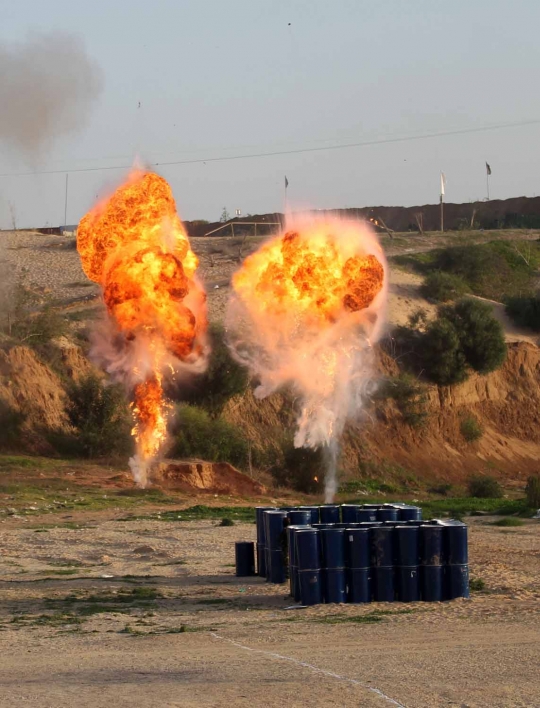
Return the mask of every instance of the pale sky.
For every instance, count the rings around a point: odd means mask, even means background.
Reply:
[[[15,210],[18,227],[60,225],[64,219],[65,172],[90,167],[131,165],[136,156],[149,162],[181,161],[275,152],[461,130],[540,119],[540,41],[540,2],[533,0],[198,0],[0,0],[0,47],[25,40],[29,32],[65,31],[77,34],[103,73],[104,87],[82,131],[55,142],[46,156],[34,164],[0,143],[0,174],[60,170],[60,174],[0,177],[0,228],[11,228],[10,202]],[[236,160],[156,167],[171,183],[182,218],[218,220],[225,205],[231,214],[238,207],[243,214],[284,210],[284,175],[289,181],[288,196],[292,207],[328,208],[435,203],[438,199],[441,169],[447,177],[446,201],[462,202],[486,197],[485,160],[492,164],[491,198],[540,194],[539,124],[405,142]],[[70,173],[67,223],[76,223],[97,198],[123,179],[126,169]]]

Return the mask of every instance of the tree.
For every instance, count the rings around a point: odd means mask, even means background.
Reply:
[[[462,382],[467,378],[466,359],[461,347],[459,335],[454,326],[448,319],[439,318],[430,323],[422,337],[419,349],[419,354],[427,375],[436,383],[443,385],[449,385]]]
[[[225,223],[230,220],[230,216],[228,212],[226,207],[223,207],[222,213],[220,219],[220,221],[221,223]]]
[[[458,335],[461,347],[467,362],[475,371],[485,374],[495,370],[501,366],[506,357],[506,346],[503,328],[493,315],[492,309],[489,304],[469,298],[464,298],[452,306],[441,306],[439,316],[445,319],[453,325]]]

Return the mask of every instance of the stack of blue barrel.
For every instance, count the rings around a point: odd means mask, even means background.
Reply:
[[[282,583],[289,579],[291,596],[304,605],[327,603],[384,601],[388,602],[439,601],[468,596],[468,572],[467,527],[462,522],[451,520],[422,521],[420,508],[404,504],[364,505],[345,504],[316,507],[277,508],[257,507],[257,570],[259,575],[274,583]]]

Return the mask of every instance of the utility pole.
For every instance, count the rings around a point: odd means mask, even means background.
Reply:
[[[441,177],[440,194],[440,231],[444,233],[444,198],[445,192],[446,180],[445,176],[443,172],[441,172],[440,179]]]
[[[68,196],[68,183],[69,173],[66,173],[65,188],[65,202],[64,223],[64,227],[67,226],[67,216]]]

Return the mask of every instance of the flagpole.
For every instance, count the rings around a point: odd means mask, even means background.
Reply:
[[[66,173],[65,188],[65,200],[64,221],[64,228],[67,224],[67,216],[68,196],[68,183],[69,173]]]
[[[489,182],[489,173],[486,168],[486,173],[487,191],[487,201],[491,200],[490,199]]]
[[[444,207],[443,194],[441,194],[440,197],[440,231],[444,233]]]

